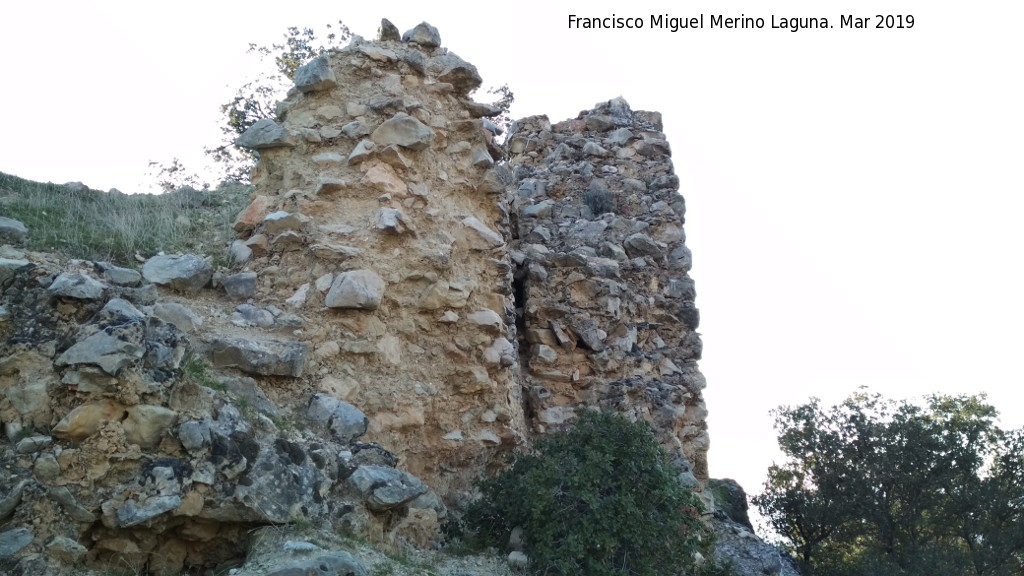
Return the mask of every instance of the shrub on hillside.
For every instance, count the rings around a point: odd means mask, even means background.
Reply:
[[[700,519],[701,505],[696,496],[680,482],[645,421],[634,423],[615,413],[584,410],[571,431],[540,437],[531,453],[515,455],[508,469],[477,484],[482,496],[468,507],[464,523],[479,544],[504,547],[514,527],[523,528],[524,546],[534,573],[597,576],[626,574],[647,575],[673,575],[684,569],[691,574],[696,552],[710,544],[710,532]]]

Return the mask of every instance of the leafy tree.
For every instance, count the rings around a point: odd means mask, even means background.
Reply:
[[[862,392],[826,410],[817,399],[796,407],[781,407],[775,414],[780,446],[789,459],[770,468],[764,492],[753,500],[774,530],[788,540],[806,574],[895,574],[899,575],[934,574],[995,575],[1024,574],[1024,464],[1022,431],[1004,432],[995,425],[997,411],[980,396],[930,396],[923,407],[904,401],[897,402]]]
[[[700,519],[702,505],[689,489],[682,486],[646,422],[633,423],[614,413],[583,410],[571,431],[547,435],[537,440],[533,452],[515,455],[509,468],[477,484],[482,496],[467,509],[466,524],[482,543],[504,547],[514,527],[523,527],[525,549],[535,573],[598,576],[617,574],[656,575],[675,574],[694,565],[694,553],[711,542],[710,532]],[[703,570],[715,570],[710,564]]]

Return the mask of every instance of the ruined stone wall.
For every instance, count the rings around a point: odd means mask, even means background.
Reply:
[[[512,256],[517,266],[517,291],[524,342],[522,346],[523,381],[530,422],[537,432],[564,426],[578,405],[610,408],[653,423],[664,447],[687,458],[697,479],[706,479],[708,439],[702,393],[706,382],[695,364],[701,354],[694,284],[688,273],[692,262],[683,231],[685,207],[662,128],[660,113],[631,110],[621,97],[580,114],[579,118],[552,125],[544,115],[521,120],[508,145],[516,185],[510,201],[513,226]]]
[[[423,23],[401,37],[386,20],[377,42],[355,41],[302,67],[275,118],[258,121],[238,141],[259,153],[251,204],[238,216],[230,266],[217,269],[197,255],[155,255],[138,271],[100,262],[70,261],[0,243],[0,468],[0,573],[57,575],[80,563],[171,575],[185,569],[219,571],[238,562],[252,527],[305,521],[388,545],[427,547],[437,542],[447,503],[460,505],[471,482],[535,436],[570,425],[577,407],[604,407],[650,421],[686,479],[698,487],[707,476],[707,435],[693,284],[683,228],[684,204],[657,113],[633,111],[619,98],[555,126],[542,116],[521,120],[500,148],[490,118],[501,111],[468,96],[482,82],[474,67],[441,46],[438,31]]]
[[[315,347],[306,385],[359,407],[370,419],[369,438],[400,454],[403,467],[428,481],[441,493],[448,493],[451,480],[460,488],[499,451],[521,445],[525,429],[515,351],[511,268],[505,241],[504,187],[492,167],[499,153],[482,117],[498,111],[467,97],[482,82],[474,67],[440,46],[436,31],[420,26],[408,43],[384,32],[379,42],[354,41],[346,48],[314,61],[296,74],[296,87],[278,109],[278,123],[268,120],[250,130],[240,141],[260,152],[251,236],[245,243],[262,253],[246,264],[261,277],[257,298],[292,299],[295,311],[315,318],[300,336]]]

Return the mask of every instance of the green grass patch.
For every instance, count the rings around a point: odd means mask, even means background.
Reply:
[[[217,263],[227,263],[227,245],[235,236],[231,226],[236,216],[248,203],[251,187],[235,183],[223,184],[210,191],[179,190],[161,195],[143,194],[131,195],[115,194],[89,189],[76,191],[61,185],[35,182],[0,172],[0,214],[21,221],[29,230],[27,249],[59,252],[69,257],[97,261],[108,261],[124,266],[137,265],[136,255],[147,258],[161,251],[168,253],[190,253],[213,257]]]

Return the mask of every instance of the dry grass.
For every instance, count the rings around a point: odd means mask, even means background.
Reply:
[[[34,182],[0,172],[0,214],[21,221],[29,230],[28,249],[60,252],[70,257],[128,265],[137,264],[136,255],[147,258],[161,251],[169,253],[184,252],[213,257],[216,262],[227,262],[226,246],[235,236],[231,228],[234,218],[247,204],[251,187],[238,184],[223,184],[213,190],[200,192],[185,188],[163,195],[142,194],[136,195],[113,194],[89,189],[76,191],[61,185]]]

